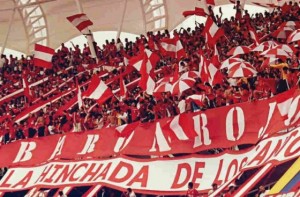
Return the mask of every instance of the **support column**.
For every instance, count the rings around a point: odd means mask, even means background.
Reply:
[[[120,37],[122,30],[124,19],[127,7],[127,0],[124,0],[123,10],[122,15],[119,26],[117,34],[117,39],[120,38]]]
[[[8,29],[6,34],[5,39],[2,46],[1,50],[1,54],[3,54],[5,50],[8,39],[12,25],[12,24],[14,17],[15,13],[15,9],[13,9],[12,12],[9,23]]]

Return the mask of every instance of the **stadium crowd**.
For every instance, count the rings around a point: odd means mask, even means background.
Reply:
[[[0,66],[0,134],[3,144],[16,140],[35,137],[40,137],[52,134],[97,129],[110,126],[116,126],[137,121],[147,122],[166,117],[174,116],[180,113],[213,108],[243,102],[253,102],[257,100],[267,98],[299,85],[299,67],[300,47],[297,43],[293,43],[294,52],[291,57],[276,60],[274,68],[265,63],[266,58],[260,55],[261,51],[253,51],[247,54],[242,54],[238,57],[251,63],[257,71],[257,75],[249,77],[234,78],[228,77],[228,69],[221,69],[222,77],[221,83],[211,84],[197,76],[195,84],[188,90],[176,95],[169,92],[148,94],[132,82],[140,78],[139,72],[127,63],[129,59],[143,52],[145,48],[150,50],[159,55],[160,59],[155,68],[155,82],[165,77],[183,74],[188,71],[199,71],[200,54],[205,58],[211,60],[217,49],[220,63],[231,57],[227,53],[235,46],[250,46],[255,47],[255,42],[250,35],[250,28],[254,28],[261,42],[270,41],[279,44],[286,44],[286,39],[273,37],[272,32],[278,29],[285,21],[299,21],[300,11],[298,4],[291,2],[282,7],[278,7],[271,12],[260,13],[250,16],[246,9],[242,16],[238,7],[236,17],[222,19],[222,12],[220,8],[220,15],[215,15],[210,7],[209,15],[224,31],[224,35],[218,41],[215,48],[207,45],[204,34],[205,24],[195,23],[195,31],[190,28],[175,30],[172,36],[168,30],[155,33],[151,32],[137,37],[135,41],[113,39],[100,46],[94,43],[97,55],[97,60],[91,57],[90,49],[86,44],[82,50],[78,45],[68,49],[63,43],[52,58],[52,69],[45,69],[34,65],[33,56],[17,58],[10,56],[1,55]],[[116,96],[99,105],[93,100],[85,99],[81,108],[76,105],[66,106],[77,95],[76,86],[77,82],[81,87],[81,92],[87,90],[88,84],[93,76],[99,76],[112,90],[116,92]],[[159,46],[164,38],[174,37],[179,37],[186,53],[185,57],[178,59],[161,53]],[[126,98],[119,99],[118,90],[120,86],[121,75],[128,89]],[[23,78],[29,81],[31,96],[26,95],[17,92],[24,87]],[[201,105],[185,98],[195,94],[205,95]],[[19,119],[21,113],[34,106],[45,104],[46,106],[34,110],[23,118]]]

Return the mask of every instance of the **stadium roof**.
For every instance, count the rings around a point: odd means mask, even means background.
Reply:
[[[0,10],[0,40],[1,46],[5,45],[5,40],[7,40],[6,47],[12,49],[29,54],[32,50],[34,43],[38,43],[52,47],[57,48],[60,44],[69,40],[76,36],[80,35],[80,32],[71,25],[66,19],[67,16],[78,14],[81,7],[91,20],[95,23],[91,28],[92,31],[119,31],[137,34],[143,34],[148,31],[155,31],[165,29],[171,30],[185,20],[181,12],[188,10],[193,10],[195,6],[200,7],[206,7],[202,1],[194,0],[77,0],[0,0],[1,7]],[[270,3],[270,0],[246,0],[247,5],[252,3],[250,2]],[[230,0],[215,0],[216,5],[230,4]],[[5,38],[9,29],[8,39]],[[10,30],[9,31],[10,21],[12,21]]]

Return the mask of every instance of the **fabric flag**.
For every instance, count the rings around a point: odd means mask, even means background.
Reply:
[[[255,45],[259,45],[260,43],[259,38],[254,28],[249,25],[248,28],[250,35],[250,36],[252,39],[253,40],[254,40]]]
[[[206,0],[206,4],[209,5],[215,6],[215,1],[213,0]]]
[[[219,57],[220,57],[219,54],[216,44],[214,47],[214,53],[212,57],[212,60],[211,61],[214,66],[219,69],[221,67],[221,63]]]
[[[142,88],[142,90],[146,91],[147,94],[152,95],[154,91],[156,83],[155,85],[155,82],[150,75],[142,75],[141,79],[138,85]]]
[[[220,37],[224,35],[224,30],[216,25],[211,17],[208,17],[206,22],[205,27],[203,32],[205,36],[206,40],[206,41],[210,47],[213,47],[217,42]]]
[[[128,124],[126,124],[119,126],[115,128],[116,134],[119,137],[129,137],[134,130],[135,130],[138,125],[139,127],[139,121],[136,122]]]
[[[195,7],[195,10],[191,10],[185,11],[183,12],[183,16],[186,17],[193,15],[202,16],[202,17],[206,17],[207,14],[206,14],[204,9],[202,8]]]
[[[95,99],[99,105],[103,103],[107,100],[113,96],[113,94],[110,88],[97,76],[93,76],[87,90],[83,94],[83,98],[86,98]]]
[[[42,67],[47,69],[51,69],[52,67],[52,58],[55,52],[54,49],[41,45],[37,44],[35,44],[34,61],[34,65],[37,66]]]
[[[152,74],[152,73],[156,67],[156,65],[160,59],[160,57],[155,53],[147,49],[144,50],[146,58],[145,61],[146,61],[144,67],[145,65],[144,69],[142,66],[141,74],[145,73],[148,74]]]
[[[74,15],[67,17],[67,20],[71,23],[81,32],[88,27],[94,24],[92,22],[86,15],[87,14],[77,14],[75,15]]]
[[[200,74],[201,78],[204,82],[209,82],[212,86],[217,84],[221,84],[223,79],[222,73],[221,72],[211,61],[207,60],[204,63],[203,67]]]
[[[26,77],[27,76],[22,75],[22,80],[23,84],[24,94],[30,102],[30,99],[31,101],[32,95],[29,85],[28,81]]]
[[[124,82],[123,77],[120,77],[120,97],[125,98],[127,94],[127,89]]]
[[[293,100],[293,96],[295,93],[296,89],[294,88],[291,89],[287,91],[287,92],[283,94],[279,94],[276,98],[277,106],[279,111],[281,115],[284,120],[288,118],[288,114],[291,107],[292,102]],[[298,113],[299,114],[300,116],[300,113]]]
[[[181,58],[186,56],[186,53],[179,38],[179,37],[175,36],[177,37],[171,38],[166,38],[161,40],[162,51],[163,53],[168,55],[174,58],[181,59]]]
[[[139,55],[132,57],[129,59],[129,65],[133,66],[136,70],[140,71],[143,63],[144,61],[144,59],[145,53],[140,53]]]
[[[157,63],[160,59],[160,57],[155,53],[147,49],[145,49],[144,52],[138,55],[131,58],[130,57],[129,64],[130,65],[137,69],[139,71],[141,75],[152,75]]]
[[[78,83],[78,79],[76,78],[77,92],[77,98],[79,110],[83,105],[82,94],[80,87]]]
[[[188,96],[186,99],[186,101],[194,101],[196,105],[197,104],[199,107],[203,107],[204,105],[205,95],[201,94],[193,94],[195,95]]]

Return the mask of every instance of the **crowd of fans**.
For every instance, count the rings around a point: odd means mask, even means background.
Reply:
[[[140,73],[127,63],[130,58],[139,54],[146,48],[158,54],[160,59],[155,68],[156,72],[155,81],[174,74],[178,68],[180,75],[187,71],[198,71],[200,62],[199,51],[206,59],[211,59],[214,52],[213,48],[208,47],[203,34],[205,25],[196,23],[194,31],[190,28],[175,30],[172,36],[167,30],[155,33],[151,32],[136,38],[135,42],[127,39],[123,42],[119,39],[106,40],[102,47],[95,44],[97,59],[91,58],[89,48],[86,44],[82,50],[78,45],[68,48],[62,44],[53,57],[52,62],[52,69],[45,69],[33,65],[33,57],[22,57],[18,59],[12,56],[1,55],[0,64],[0,135],[4,144],[17,140],[27,138],[40,137],[51,134],[90,130],[104,127],[115,126],[136,121],[147,122],[166,117],[174,116],[180,113],[190,112],[224,106],[236,103],[254,101],[270,97],[298,85],[299,81],[299,65],[300,47],[295,43],[296,50],[292,58],[280,60],[287,63],[287,67],[281,69],[273,68],[262,64],[264,57],[258,52],[240,55],[241,58],[251,63],[259,73],[255,76],[246,78],[229,78],[226,69],[222,69],[222,83],[213,85],[197,77],[194,86],[179,95],[173,95],[168,92],[149,95],[136,85],[129,85],[140,78]],[[261,13],[250,16],[246,9],[242,16],[238,7],[236,17],[221,19],[223,12],[220,8],[220,16],[214,14],[211,8],[209,14],[218,25],[224,29],[225,34],[218,41],[216,45],[221,62],[229,58],[227,52],[234,47],[242,45],[253,46],[254,42],[249,35],[249,26],[255,29],[262,41],[274,41],[280,44],[286,44],[286,39],[277,38],[271,35],[284,21],[299,21],[300,11],[298,3],[290,3],[286,9],[277,8],[270,12]],[[76,84],[80,84],[82,93],[87,89],[90,79],[95,75],[99,76],[114,91],[119,90],[120,76],[128,86],[128,93],[126,98],[118,100],[118,94],[101,105],[90,99],[85,99],[81,108],[76,105],[66,109],[65,105],[77,96]],[[179,59],[166,55],[162,55],[157,47],[163,38],[167,38],[178,35],[186,53],[186,57]],[[38,111],[30,113],[26,118],[16,122],[16,118],[23,111],[31,107],[50,100],[56,96],[68,91],[57,99]],[[198,106],[195,102],[186,100],[188,95],[199,94],[206,95],[202,105]],[[27,97],[20,93],[10,96],[23,88],[24,77],[30,84],[31,97]]]

